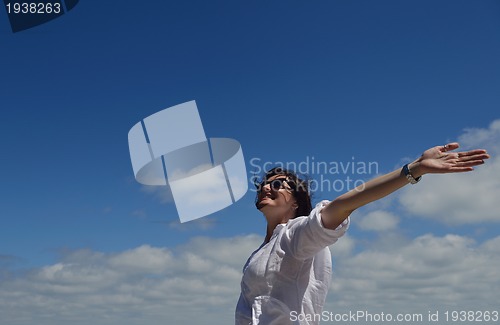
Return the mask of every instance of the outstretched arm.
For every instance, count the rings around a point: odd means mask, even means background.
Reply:
[[[340,196],[328,204],[322,211],[322,220],[323,224],[326,228],[335,229],[355,210],[360,207],[384,197],[397,190],[409,183],[408,179],[402,169],[399,169],[371,180]],[[483,164],[485,159],[490,158],[485,150],[479,149],[463,152],[449,152],[459,147],[459,143],[450,143],[444,146],[437,146],[429,149],[424,152],[421,157],[408,165],[409,171],[415,179],[425,174],[438,173],[455,173],[472,171],[474,166]]]

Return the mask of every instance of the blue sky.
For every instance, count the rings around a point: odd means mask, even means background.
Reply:
[[[174,266],[167,263],[158,276],[164,280],[182,279],[177,270],[188,267],[183,257],[200,252],[200,241],[215,247],[242,243],[237,259],[213,260],[238,270],[266,230],[264,219],[253,206],[253,191],[227,209],[195,222],[180,224],[174,204],[167,192],[144,188],[134,180],[127,144],[127,131],[141,119],[167,107],[195,99],[208,137],[229,137],[241,142],[250,178],[253,158],[263,162],[301,162],[311,157],[322,162],[377,162],[380,173],[391,172],[429,147],[459,140],[469,146],[484,146],[493,153],[498,152],[500,90],[500,3],[496,1],[317,1],[313,3],[301,1],[184,1],[141,4],[134,1],[81,1],[72,11],[53,21],[19,33],[12,34],[5,11],[0,11],[1,58],[0,63],[0,105],[2,112],[2,180],[0,190],[0,286],[13,286],[27,294],[36,286],[30,276],[69,265],[92,266],[91,259],[78,260],[79,252],[116,258],[131,254],[172,254],[178,257]],[[361,268],[356,262],[374,249],[393,248],[396,242],[410,252],[424,240],[423,246],[452,241],[459,248],[482,249],[492,255],[488,243],[498,237],[500,217],[492,204],[500,191],[494,168],[486,166],[479,176],[427,176],[417,185],[360,211],[337,259],[341,279],[344,265]],[[44,319],[50,325],[72,318],[56,307],[59,301],[78,301],[76,295],[56,296],[51,291],[35,293],[55,303]],[[227,282],[227,300],[210,306],[230,319],[240,282]],[[4,316],[12,324],[34,324],[36,306],[18,302],[25,317]],[[315,202],[342,194],[326,190],[315,193]],[[390,236],[366,219],[371,215],[391,230]],[[118,322],[128,318],[126,312],[102,312]],[[201,314],[186,307],[179,307],[166,298],[164,304],[181,308],[193,315]],[[458,202],[461,211],[471,211],[473,222],[456,212]],[[488,308],[490,299],[477,293],[479,302]],[[311,174],[314,179],[347,176]],[[492,277],[487,284],[498,288],[499,277]],[[341,287],[333,287],[331,296],[342,296]],[[194,291],[186,291],[183,299],[193,299]],[[138,315],[148,309],[136,303]],[[350,175],[365,180],[376,175]],[[143,316],[144,324],[156,321]],[[186,319],[178,318],[179,323],[190,324]],[[493,155],[490,166],[498,166]],[[206,324],[219,323],[210,317]],[[460,307],[467,299],[454,302]],[[57,284],[57,276],[48,282]]]

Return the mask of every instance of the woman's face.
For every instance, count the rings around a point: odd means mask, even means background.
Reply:
[[[284,175],[274,175],[261,184],[257,205],[258,209],[265,214],[281,215],[284,216],[292,212],[292,218],[295,214],[295,209],[297,208],[297,204],[293,194],[293,190],[289,183],[285,180],[288,178]]]

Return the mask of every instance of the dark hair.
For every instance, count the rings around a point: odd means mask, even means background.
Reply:
[[[279,167],[275,167],[266,172],[266,173],[261,181],[259,181],[254,177],[254,184],[257,189],[257,193],[256,197],[255,202],[256,207],[258,208],[258,204],[259,194],[261,188],[266,181],[272,177],[277,175],[281,175],[286,176],[287,180],[286,181],[290,186],[292,190],[292,193],[297,203],[298,207],[295,214],[294,218],[300,216],[308,216],[312,210],[311,197],[309,190],[309,182],[304,176],[304,179],[299,178],[297,174],[293,171]]]

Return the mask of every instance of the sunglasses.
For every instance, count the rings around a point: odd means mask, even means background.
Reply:
[[[269,184],[271,189],[275,191],[277,191],[281,189],[285,189],[286,190],[291,191],[295,189],[295,183],[289,179],[287,178],[278,178],[270,181],[266,180],[258,184],[256,184],[257,191],[259,192],[268,184]],[[285,181],[288,186],[287,188],[285,185]]]

